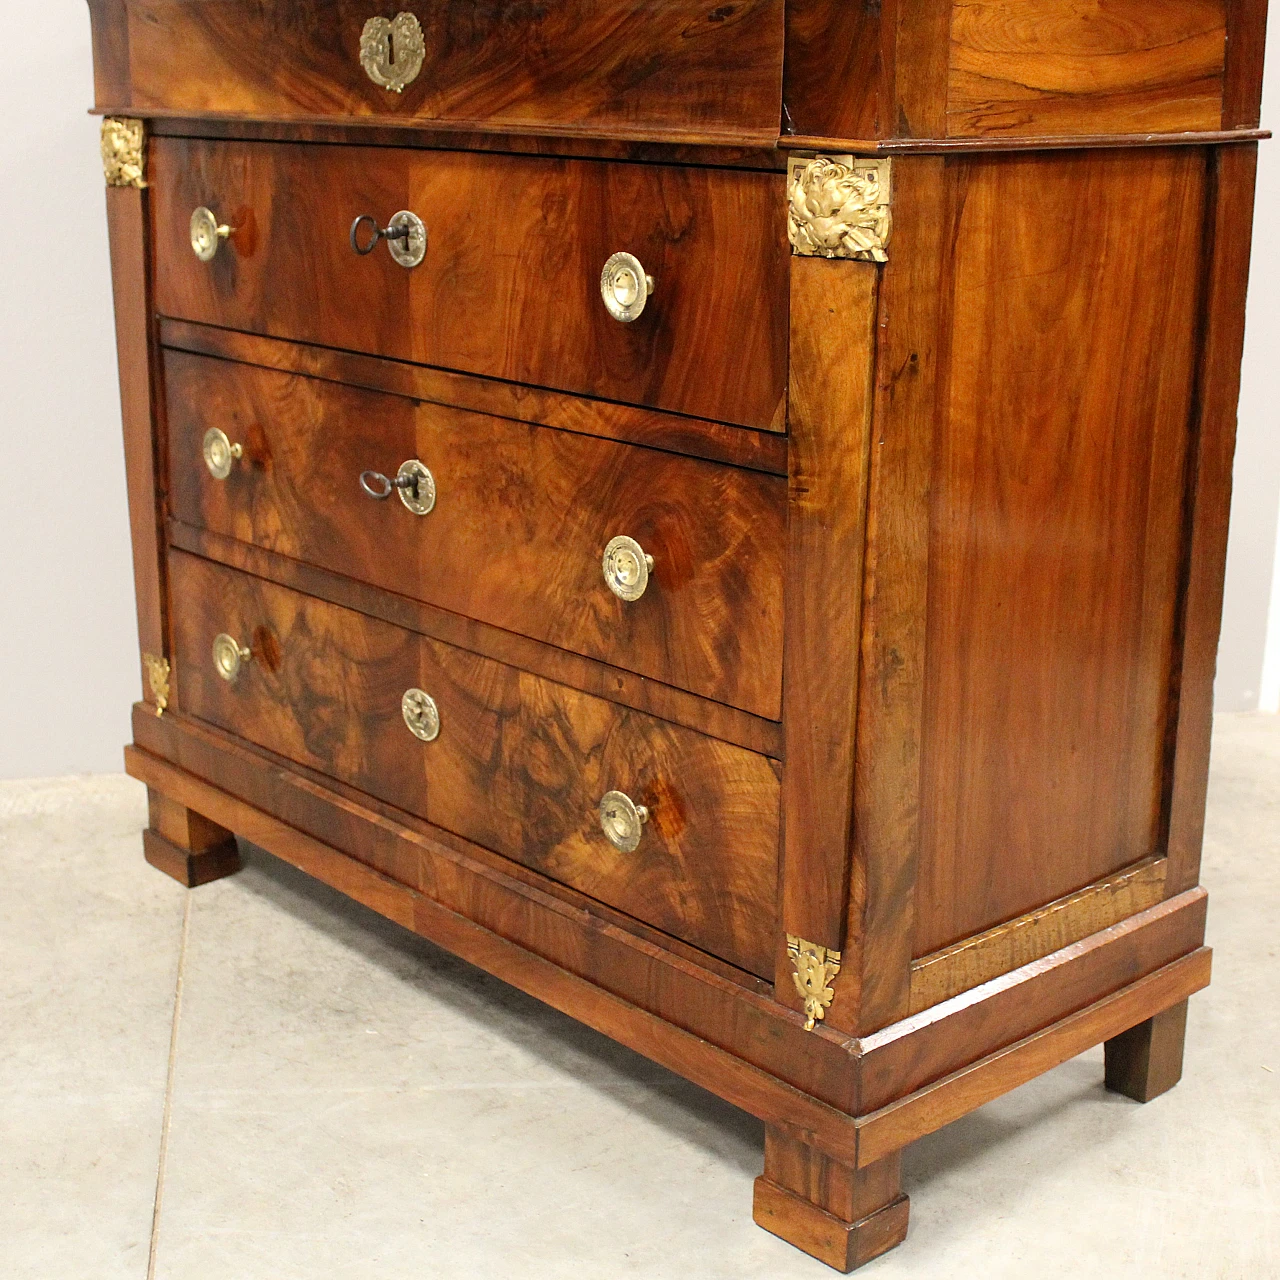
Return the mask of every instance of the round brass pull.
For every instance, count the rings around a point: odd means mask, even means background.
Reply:
[[[651,813],[646,806],[635,804],[628,795],[619,791],[610,791],[605,794],[599,803],[599,819],[604,835],[618,850],[629,853],[637,848],[642,837],[644,824],[648,822]]]
[[[234,232],[232,227],[219,223],[214,213],[208,208],[201,206],[192,213],[190,223],[190,238],[193,251],[202,262],[209,262],[215,257],[222,241],[228,238]]]
[[[440,718],[436,703],[430,695],[418,688],[409,688],[402,697],[402,715],[406,725],[414,736],[425,742],[435,741],[440,731]]]
[[[243,446],[239,443],[232,443],[227,435],[220,428],[210,428],[203,437],[202,450],[205,463],[210,473],[215,479],[222,480],[226,479],[232,470],[233,462],[243,456]]]
[[[645,552],[638,542],[627,536],[620,536],[612,539],[605,548],[602,565],[605,581],[611,591],[623,601],[632,602],[640,599],[646,591],[654,564],[654,558]]]
[[[391,257],[408,270],[424,261],[427,247],[427,229],[421,219],[410,211],[404,210],[394,214],[386,228],[379,227],[376,217],[368,214],[359,215],[353,222],[349,234],[349,241],[354,252],[361,256],[367,256],[373,252],[380,240],[386,240]]]
[[[416,458],[402,463],[394,480],[373,469],[362,472],[359,478],[360,487],[370,497],[377,500],[384,500],[389,497],[393,490],[399,493],[400,499],[407,509],[418,515],[427,515],[433,510],[436,499],[436,486],[431,471]]]
[[[605,305],[612,317],[621,322],[630,323],[640,316],[655,288],[654,278],[647,274],[639,260],[631,253],[619,252],[612,255],[605,264],[601,277],[600,288]]]
[[[226,633],[221,633],[213,640],[212,653],[215,668],[218,675],[227,682],[233,682],[238,678],[243,664],[251,659],[251,649],[242,645],[232,636]]]

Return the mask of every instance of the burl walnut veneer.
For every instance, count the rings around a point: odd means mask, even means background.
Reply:
[[[899,1243],[908,1228],[900,1155],[907,1144],[1101,1041],[1107,1086],[1145,1102],[1178,1081],[1188,997],[1210,979],[1199,868],[1259,118],[1264,0],[562,0],[90,0],[103,135],[143,682],[126,766],[151,789],[146,858],[191,887],[235,870],[240,836],[750,1111],[767,1126],[755,1221],[846,1271]]]

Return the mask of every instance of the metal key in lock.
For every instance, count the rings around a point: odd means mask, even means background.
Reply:
[[[402,464],[394,478],[372,469],[362,472],[359,478],[361,488],[370,497],[377,500],[385,500],[394,491],[398,493],[404,506],[414,514],[425,515],[430,513],[436,502],[436,486],[431,471],[418,459],[410,459]]]
[[[427,246],[427,230],[423,221],[410,211],[402,210],[394,215],[386,227],[380,227],[376,218],[368,214],[359,215],[350,226],[349,241],[352,249],[358,256],[366,256],[372,253],[380,240],[385,240],[392,258],[403,267],[410,269],[419,265],[425,257]]]

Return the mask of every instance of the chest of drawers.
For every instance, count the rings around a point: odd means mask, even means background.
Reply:
[[[105,163],[143,682],[126,767],[150,789],[146,858],[191,887],[236,870],[239,835],[752,1112],[767,1126],[755,1221],[843,1271],[888,1250],[907,1232],[900,1154],[911,1142],[1088,1047],[1105,1042],[1107,1085],[1145,1102],[1178,1080],[1188,997],[1209,982],[1199,858],[1255,163],[1265,5],[1208,0],[845,4],[844,0],[401,1],[90,0]]]

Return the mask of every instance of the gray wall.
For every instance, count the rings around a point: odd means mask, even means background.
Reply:
[[[140,693],[103,194],[97,122],[85,113],[93,103],[88,14],[84,0],[46,0],[36,8],[0,0],[0,120],[0,246],[0,646],[0,778],[120,770],[130,704]]]
[[[0,0],[5,40],[0,45],[0,169],[6,179],[0,186],[0,387],[0,672],[0,778],[119,770],[129,707],[139,688],[102,183],[96,121],[86,115],[92,88],[87,9],[83,0],[48,0],[38,7]],[[1218,686],[1220,704],[1233,709],[1258,705],[1280,496],[1280,435],[1275,428],[1280,391],[1280,272],[1274,241],[1280,225],[1280,143],[1264,144],[1224,632]],[[1267,121],[1280,121],[1278,15],[1269,45]],[[1280,685],[1280,617],[1272,627],[1273,683]]]

